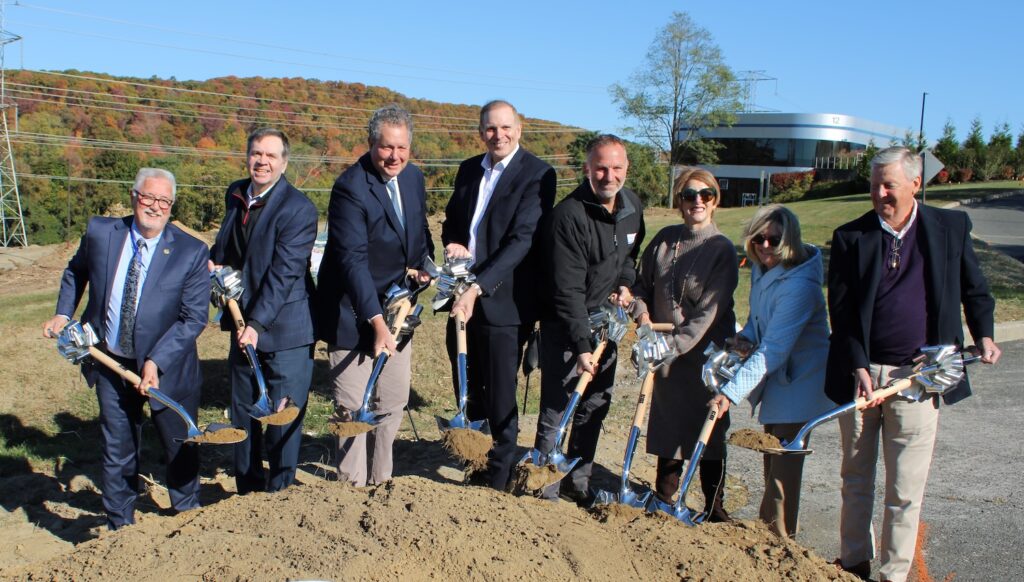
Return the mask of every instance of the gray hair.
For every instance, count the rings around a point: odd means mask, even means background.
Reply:
[[[390,104],[375,111],[370,118],[368,125],[368,141],[371,146],[379,141],[381,134],[383,125],[396,126],[403,126],[407,129],[410,142],[412,141],[413,127],[413,123],[412,118],[409,112],[396,104]]]
[[[743,233],[744,246],[747,257],[757,265],[763,267],[751,239],[758,234],[762,233],[771,225],[775,225],[781,230],[781,240],[779,245],[775,250],[784,268],[788,269],[800,264],[807,260],[809,253],[802,243],[801,230],[797,216],[790,210],[780,204],[771,204],[762,207],[757,211]]]
[[[482,132],[484,125],[484,118],[491,110],[497,107],[504,106],[509,108],[513,111],[514,118],[517,123],[521,123],[520,117],[518,111],[512,104],[507,101],[498,99],[487,102],[487,103],[481,107],[479,118],[479,126]]]
[[[247,141],[247,156],[251,151],[254,143],[261,140],[266,137],[276,137],[280,139],[283,145],[282,158],[287,160],[290,153],[290,144],[287,136],[283,131],[270,127],[263,127],[255,130],[249,134]]]
[[[879,168],[893,164],[899,163],[902,167],[905,175],[907,179],[912,181],[921,176],[922,172],[922,161],[921,156],[906,147],[898,146],[894,146],[879,151],[871,161],[872,168]]]
[[[627,158],[628,156],[628,152],[624,140],[613,134],[600,134],[591,139],[586,146],[587,160],[589,161],[594,151],[599,148],[611,145],[619,145],[625,150],[627,150]]]
[[[172,173],[164,169],[144,167],[139,169],[136,175],[133,187],[134,191],[141,191],[146,180],[151,179],[162,179],[168,181],[171,187],[172,200],[176,200],[176,179]]]

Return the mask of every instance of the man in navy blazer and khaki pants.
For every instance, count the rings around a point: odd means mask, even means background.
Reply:
[[[235,445],[234,463],[237,491],[242,494],[257,491],[279,491],[294,481],[302,435],[302,426],[312,377],[314,336],[312,314],[313,280],[309,270],[311,253],[317,233],[318,212],[314,204],[300,191],[291,185],[283,174],[287,167],[289,148],[287,136],[275,128],[261,128],[251,133],[246,144],[249,178],[232,183],[226,191],[226,214],[211,251],[211,270],[225,265],[242,271],[244,290],[240,305],[247,324],[243,330],[236,330],[229,352],[232,393],[231,417],[235,424],[248,427],[250,438]],[[278,406],[286,399],[300,408],[300,415],[287,426],[267,426],[265,443],[270,472],[266,475],[262,466],[264,440],[262,425],[250,416],[252,406],[258,396],[257,385],[241,347],[247,344],[255,346],[273,406]],[[234,330],[234,323],[226,316],[222,321],[222,329]]]
[[[517,374],[523,346],[537,319],[536,308],[540,267],[535,259],[537,251],[531,251],[541,217],[553,207],[557,178],[552,167],[518,146],[522,128],[518,113],[509,102],[495,100],[481,107],[479,132],[488,152],[463,161],[456,176],[453,194],[447,206],[442,238],[446,255],[456,258],[472,257],[471,271],[476,275],[476,283],[453,304],[451,313],[462,312],[467,320],[468,417],[472,420],[487,419],[494,439],[486,473],[470,478],[500,490],[507,488],[515,458],[518,424],[516,401]],[[448,327],[448,347],[451,358],[456,394],[458,394],[454,318]]]
[[[867,580],[875,547],[872,517],[877,452],[881,442],[886,471],[879,579],[900,582],[906,580],[914,554],[920,511],[937,431],[939,412],[939,396],[910,389],[885,401],[873,401],[873,391],[894,379],[910,375],[913,356],[922,345],[949,344],[964,345],[961,308],[984,363],[995,364],[1001,352],[993,340],[994,303],[972,247],[970,220],[964,212],[927,207],[914,199],[921,185],[921,157],[905,148],[895,147],[881,151],[872,161],[871,196],[874,210],[836,229],[832,238],[828,288],[832,332],[826,379],[826,394],[839,404],[864,396],[870,403],[867,409],[839,418],[843,450],[840,566]],[[941,398],[948,405],[971,395],[966,375],[962,383]]]
[[[328,346],[337,415],[342,418],[360,407],[375,356],[385,349],[391,354],[379,378],[374,406],[377,413],[386,415],[371,433],[339,439],[338,473],[340,478],[357,486],[382,483],[392,478],[392,446],[410,393],[412,348],[408,337],[397,346],[383,317],[384,295],[393,283],[403,285],[410,269],[421,269],[434,250],[426,220],[424,177],[417,167],[408,163],[412,138],[411,114],[393,104],[375,111],[368,124],[368,152],[340,175],[333,186],[328,215],[328,240],[318,276],[317,305],[318,335]],[[415,276],[419,283],[429,281],[429,276],[421,270]]]
[[[138,172],[131,195],[133,215],[122,218],[95,217],[90,220],[79,247],[64,272],[55,316],[43,324],[44,337],[59,332],[74,314],[87,286],[90,299],[81,321],[90,324],[102,340],[99,347],[124,366],[141,376],[140,384],[133,387],[106,366],[90,362],[83,364],[83,374],[97,392],[103,441],[102,499],[110,530],[134,523],[134,502],[137,497],[142,410],[148,388],[156,388],[179,403],[195,418],[199,408],[201,380],[196,340],[207,324],[210,283],[206,265],[208,251],[205,244],[167,223],[175,197],[175,177],[164,169],[144,168]],[[166,482],[174,510],[183,511],[199,507],[199,461],[196,446],[182,444],[187,429],[176,413],[153,400],[150,411],[168,459]]]

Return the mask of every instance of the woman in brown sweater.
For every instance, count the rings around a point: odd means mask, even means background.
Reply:
[[[674,341],[680,355],[667,369],[662,368],[655,380],[648,430],[647,452],[658,456],[655,492],[663,501],[670,501],[678,489],[681,472],[695,445],[713,395],[701,381],[701,369],[706,359],[702,352],[712,340],[720,345],[735,334],[734,294],[738,278],[737,254],[732,242],[719,231],[712,218],[721,198],[717,181],[711,173],[701,169],[692,169],[681,174],[674,184],[675,201],[684,223],[666,227],[657,233],[642,255],[638,280],[632,291],[636,298],[633,314],[639,323],[668,322],[674,325]],[[708,522],[728,521],[729,517],[722,506],[726,456],[725,435],[730,423],[728,414],[722,414],[708,442],[699,469]]]

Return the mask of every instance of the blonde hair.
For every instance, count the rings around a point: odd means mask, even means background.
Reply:
[[[781,241],[775,251],[785,269],[791,268],[804,262],[809,258],[809,254],[802,242],[800,227],[797,216],[790,210],[780,204],[772,204],[760,208],[755,214],[746,228],[743,235],[745,252],[748,258],[757,265],[763,267],[751,239],[758,234],[762,233],[772,224],[778,226],[781,232]]]
[[[721,191],[718,182],[711,172],[701,168],[688,168],[678,176],[673,184],[673,205],[682,213],[682,199],[681,194],[685,187],[685,184],[691,180],[696,180],[704,183],[711,187],[715,193],[715,210],[721,202]],[[712,217],[714,216],[714,208],[711,213]]]

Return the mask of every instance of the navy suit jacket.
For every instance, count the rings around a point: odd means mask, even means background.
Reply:
[[[207,325],[210,279],[207,264],[208,250],[205,244],[169,223],[165,228],[155,250],[139,299],[135,328],[136,359],[140,370],[146,359],[154,360],[160,371],[160,391],[178,401],[197,395],[201,387],[201,374],[195,341]],[[63,274],[56,313],[73,316],[87,287],[90,297],[81,320],[90,324],[99,336],[104,333],[106,313],[119,260],[132,223],[132,216],[121,218],[94,217],[89,222],[79,247]],[[98,374],[94,362],[83,366],[83,373],[90,386],[95,386]],[[152,406],[159,409],[162,405],[152,400]]]
[[[433,245],[426,219],[425,187],[422,172],[411,163],[397,176],[405,221],[404,228],[396,214],[385,184],[373,165],[369,154],[364,154],[360,159],[341,174],[333,186],[328,213],[328,238],[318,277],[317,301],[318,339],[344,349],[372,349],[373,331],[367,320],[382,312],[382,299],[391,283],[402,283],[408,269],[421,268],[427,258],[433,256]]]
[[[871,325],[900,325],[898,321],[872,322],[873,308],[883,266],[884,248],[883,232],[875,211],[870,211],[857,219],[836,229],[831,244],[828,284],[828,298],[832,330],[826,380],[826,394],[837,403],[850,402],[854,397],[852,371],[857,368],[867,368],[871,361],[870,344]],[[968,327],[975,341],[994,335],[994,302],[978,263],[970,237],[971,221],[965,212],[932,208],[919,203],[917,217],[921,248],[925,261],[925,278],[927,310],[927,344],[964,344],[961,310],[962,305]],[[948,405],[970,396],[970,386],[966,374],[963,383],[942,397]]]
[[[260,352],[272,352],[314,344],[312,305],[314,285],[310,270],[310,259],[317,232],[318,212],[314,204],[282,176],[271,192],[250,236],[241,268],[245,290],[239,307],[247,321],[254,320],[265,329],[258,337],[257,347]],[[217,264],[223,264],[231,233],[244,211],[244,202],[233,194],[238,192],[243,200],[252,180],[244,179],[230,185],[225,195],[226,214],[211,251],[212,260]],[[222,319],[222,329],[229,330],[235,327],[229,316]]]
[[[533,247],[541,218],[553,207],[557,180],[554,168],[521,148],[503,171],[478,227],[473,271],[484,294],[478,301],[474,316],[491,325],[507,325],[532,324],[537,318],[537,296],[542,279],[540,250]],[[468,247],[471,223],[479,195],[480,184],[485,172],[481,164],[485,153],[463,161],[456,176],[453,194],[446,208],[446,216],[442,230],[442,245],[454,242]]]

